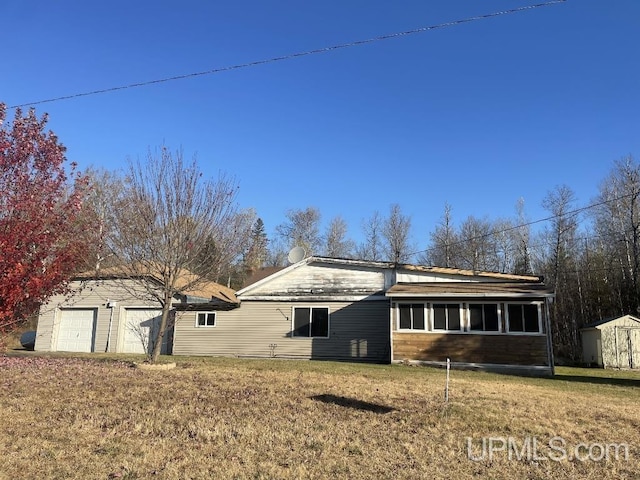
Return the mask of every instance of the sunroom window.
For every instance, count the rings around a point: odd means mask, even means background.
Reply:
[[[498,304],[473,304],[473,303],[469,305],[469,329],[472,331],[500,331],[499,324]]]
[[[404,329],[425,330],[425,304],[399,304],[399,329]]]
[[[509,332],[518,332],[537,333],[541,331],[540,324],[540,320],[538,304],[517,304],[513,303],[507,305],[508,324]]]
[[[452,331],[460,330],[461,326],[460,315],[460,304],[454,303],[456,304],[433,304],[433,330],[447,330]]]

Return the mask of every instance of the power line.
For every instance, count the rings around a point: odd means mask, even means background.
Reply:
[[[638,195],[637,192],[633,192],[610,199],[584,206],[567,212],[520,224],[489,232],[488,233],[460,240],[447,244],[448,247],[460,245],[476,240],[480,240],[499,234],[507,232],[540,223],[562,218],[570,218],[575,216],[584,211],[624,199],[630,197]],[[437,249],[439,247],[428,247],[428,248],[407,254],[411,256]]]
[[[466,18],[424,27],[409,30],[331,46],[264,59],[230,66],[222,67],[200,72],[196,72],[158,79],[85,92],[52,98],[12,106],[9,108],[18,108],[88,96],[162,83],[218,73],[245,68],[327,52],[371,43],[449,27],[471,22],[543,7],[566,2],[566,0],[551,0],[546,2]]]

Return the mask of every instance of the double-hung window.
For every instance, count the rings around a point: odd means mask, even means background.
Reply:
[[[516,332],[537,333],[541,332],[539,304],[532,303],[528,304],[510,303],[507,306],[507,320],[509,332]]]
[[[425,322],[425,304],[399,304],[398,307],[399,312],[398,327],[400,329],[425,330],[426,325]]]
[[[469,311],[469,331],[500,331],[499,313],[497,304],[490,304],[470,303],[468,307]]]
[[[197,312],[197,327],[214,327],[216,323],[216,316],[215,312]]]
[[[292,337],[302,337],[329,338],[329,307],[294,307],[293,312],[293,322]]]
[[[458,331],[461,329],[461,325],[460,304],[456,303],[433,303],[433,330]]]

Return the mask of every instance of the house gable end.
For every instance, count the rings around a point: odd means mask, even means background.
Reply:
[[[304,297],[361,296],[382,295],[389,285],[390,278],[383,264],[379,262],[375,264],[366,262],[332,261],[328,259],[310,257],[261,280],[241,290],[237,294],[241,300],[256,297]]]

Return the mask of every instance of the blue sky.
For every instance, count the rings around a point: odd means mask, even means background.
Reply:
[[[198,157],[201,168],[212,177],[223,171],[237,179],[240,206],[255,208],[271,234],[288,209],[318,207],[325,223],[338,214],[347,220],[352,238],[360,240],[360,223],[376,210],[384,213],[396,202],[412,218],[414,242],[423,248],[448,201],[457,223],[470,215],[489,218],[514,217],[516,201],[522,196],[530,220],[546,217],[540,201],[555,185],[566,184],[575,190],[580,205],[588,205],[616,158],[640,154],[640,55],[640,2],[633,0],[570,0],[559,4],[339,50],[198,77],[37,105],[38,113],[50,113],[50,126],[68,148],[68,158],[82,166],[123,167],[128,157],[144,156],[148,148],[164,145]],[[4,0],[0,5],[2,20],[0,100],[10,106],[100,89],[225,67],[414,29],[541,2],[485,0],[326,1],[320,2],[262,1],[211,2],[188,0],[182,2],[113,0],[106,2]]]

